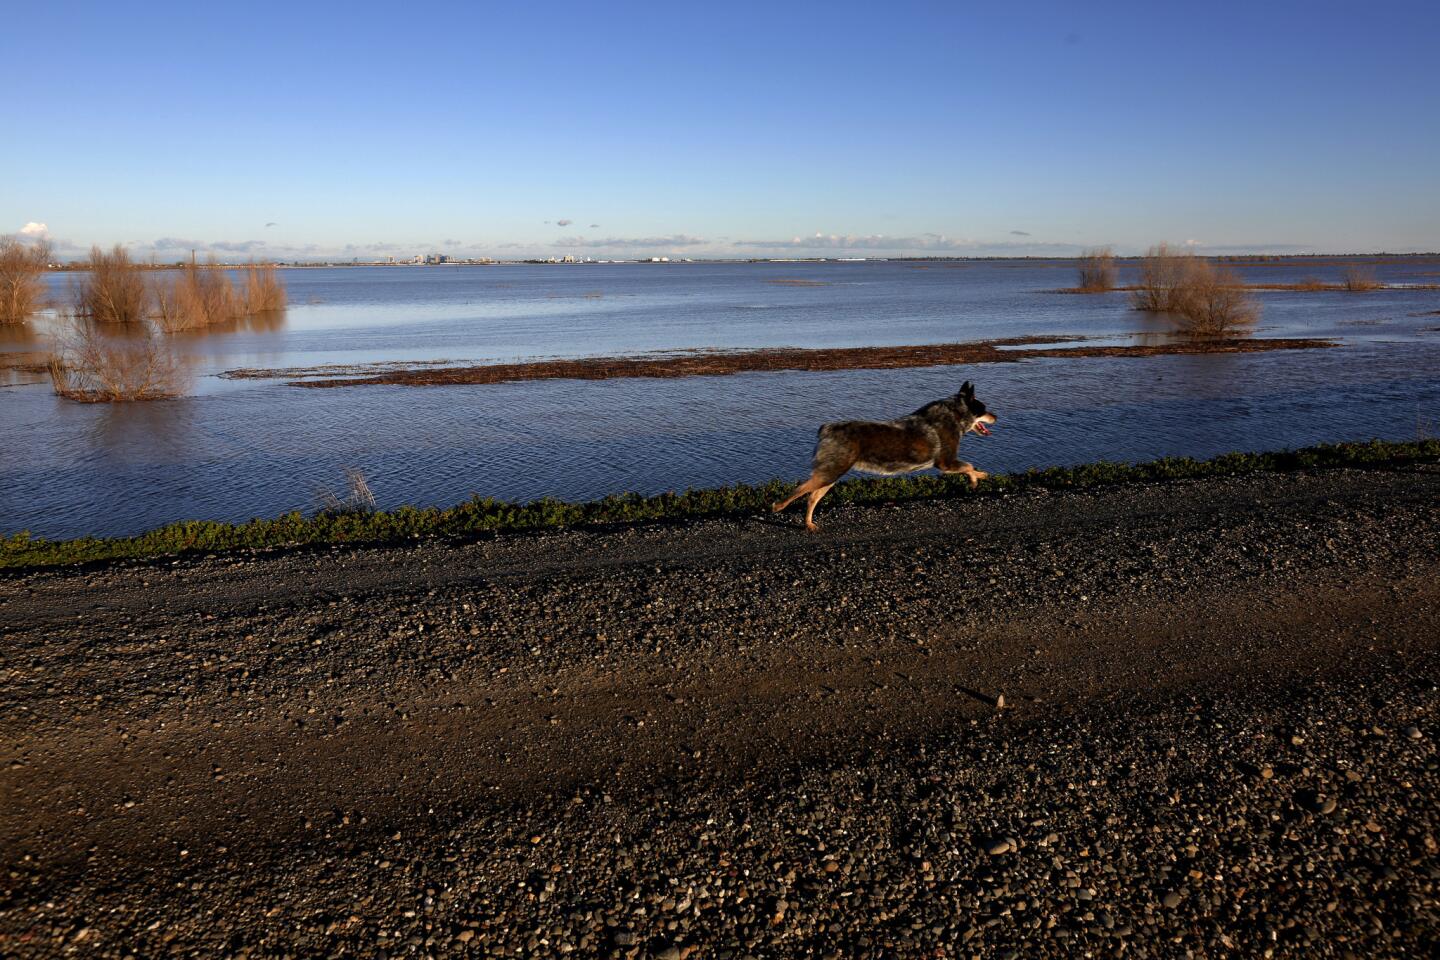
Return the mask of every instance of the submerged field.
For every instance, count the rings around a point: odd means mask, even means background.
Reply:
[[[897,417],[971,379],[1001,421],[994,437],[966,441],[964,455],[992,473],[1109,460],[1130,462],[1381,437],[1396,440],[1440,434],[1439,291],[1421,289],[1437,265],[1403,257],[1366,266],[1390,287],[1370,292],[1262,291],[1257,346],[1295,338],[1335,342],[1335,349],[1189,355],[1158,319],[1129,309],[1127,293],[1064,297],[1053,292],[1074,281],[1074,265],[1047,261],[917,263],[703,264],[308,269],[284,271],[290,305],[286,314],[173,337],[194,376],[193,394],[175,401],[84,407],[53,397],[43,372],[44,322],[0,330],[0,444],[18,454],[0,461],[0,535],[26,530],[48,538],[131,535],[182,519],[236,522],[317,508],[350,467],[363,473],[382,508],[449,506],[476,496],[518,502],[756,484],[805,474],[817,424],[828,420]],[[602,380],[569,378],[606,371],[606,357],[647,358],[686,352],[704,369],[724,356],[725,377],[658,378],[641,362],[638,377]],[[422,382],[494,378],[495,365],[562,378],[417,389],[382,382],[357,389],[301,390],[286,383],[361,374]],[[1318,261],[1237,264],[1248,282],[1300,283],[1310,274],[1335,280],[1346,266]],[[900,357],[906,345],[995,343],[991,351]],[[231,379],[222,373],[270,370],[275,379]]]

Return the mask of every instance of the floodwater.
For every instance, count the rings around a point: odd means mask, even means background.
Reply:
[[[474,494],[510,499],[587,499],[619,491],[655,492],[805,475],[816,426],[827,419],[896,417],[973,379],[979,395],[1000,418],[992,437],[966,437],[961,455],[984,470],[1291,447],[1326,441],[1440,434],[1440,293],[1416,288],[1352,293],[1257,292],[1264,311],[1257,336],[1319,336],[1340,339],[1342,348],[1235,355],[1052,359],[1003,364],[873,371],[771,372],[673,380],[551,381],[448,387],[372,386],[317,390],[218,376],[228,369],[434,361],[458,363],[718,348],[853,346],[945,342],[1031,335],[1085,335],[1120,343],[1164,340],[1163,324],[1128,309],[1124,293],[1080,297],[1052,292],[1074,282],[1073,264],[1044,261],[534,265],[300,269],[282,271],[292,305],[284,314],[225,331],[177,338],[197,372],[192,395],[175,401],[87,406],[60,400],[37,375],[0,369],[0,534],[26,530],[45,537],[133,534],[176,519],[241,520],[316,507],[318,489],[340,489],[347,466],[365,474],[381,506],[453,504]],[[1342,264],[1289,262],[1240,267],[1247,281],[1276,283],[1339,278]],[[1368,266],[1378,279],[1395,284],[1434,284],[1437,262],[1399,259]],[[0,327],[0,354],[44,353],[49,329],[43,318],[21,329]]]

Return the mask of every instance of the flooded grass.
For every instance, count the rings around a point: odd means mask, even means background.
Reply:
[[[489,384],[558,379],[594,380],[718,376],[761,371],[824,371],[862,369],[890,369],[990,363],[1010,363],[1039,358],[1132,357],[1255,352],[1336,347],[1337,341],[1313,338],[1253,339],[1222,336],[1170,343],[1118,346],[1086,346],[1082,335],[1009,338],[975,342],[879,347],[824,348],[820,349],[780,348],[734,351],[689,351],[671,355],[600,357],[462,366],[410,365],[378,371],[361,367],[235,369],[222,374],[229,379],[288,379],[292,386],[327,388],[375,385],[440,386]],[[1079,343],[1074,346],[1059,346],[1055,343]]]
[[[328,544],[381,544],[427,538],[465,539],[506,531],[550,530],[570,527],[629,525],[731,515],[769,515],[769,505],[794,483],[777,479],[765,483],[646,496],[622,494],[582,503],[543,499],[523,504],[478,497],[445,509],[404,507],[389,511],[323,512],[308,518],[299,513],[235,524],[205,521],[176,522],[136,537],[47,541],[22,532],[0,540],[0,568],[22,569],[164,556]],[[1440,460],[1440,440],[1420,439],[1415,441],[1326,444],[1292,451],[1226,454],[1212,459],[1168,458],[1137,464],[1105,462],[989,476],[974,492],[966,480],[940,474],[853,480],[836,485],[829,498],[840,503],[872,503],[994,495],[1039,489],[1076,490],[1126,483],[1147,483],[1299,470],[1373,466],[1389,467]]]

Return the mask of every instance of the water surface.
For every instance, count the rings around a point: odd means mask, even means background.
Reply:
[[[184,517],[233,520],[315,508],[317,488],[340,486],[345,466],[364,471],[382,506],[449,504],[475,494],[522,500],[545,496],[584,499],[624,490],[650,492],[804,475],[817,423],[835,418],[892,418],[971,379],[1001,421],[990,438],[966,438],[961,455],[992,472],[1085,461],[1281,448],[1323,441],[1440,433],[1440,314],[1440,291],[1386,290],[1366,294],[1263,292],[1260,336],[1335,336],[1342,349],[1136,359],[1092,358],[880,371],[784,372],[673,380],[554,381],[429,388],[383,386],[314,390],[217,377],[224,369],[404,361],[476,362],[720,347],[885,345],[1065,334],[1111,337],[1118,343],[1165,337],[1163,324],[1127,308],[1125,295],[1075,296],[1051,292],[1073,282],[1073,267],[1046,261],[969,263],[665,264],[298,269],[283,271],[292,303],[283,320],[179,340],[196,364],[195,395],[172,402],[83,406],[55,398],[47,386],[13,374],[0,395],[0,533],[26,529],[49,537],[133,533]],[[1289,264],[1244,268],[1247,279],[1270,283],[1338,277],[1339,266]],[[44,349],[44,322],[0,334],[0,353]],[[1372,268],[1383,281],[1424,283],[1434,266],[1395,261]]]

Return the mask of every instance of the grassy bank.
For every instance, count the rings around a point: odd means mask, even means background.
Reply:
[[[403,507],[383,512],[323,514],[309,518],[297,512],[238,524],[194,520],[171,524],[135,537],[47,541],[23,532],[0,540],[0,568],[37,568],[100,561],[264,548],[343,543],[383,544],[430,537],[464,538],[492,532],[539,530],[765,512],[794,482],[773,480],[766,483],[645,496],[624,494],[578,504],[548,499],[519,504],[478,497],[448,509]],[[1104,462],[991,476],[973,494],[965,478],[925,475],[852,480],[835,486],[826,503],[868,503],[973,496],[1038,489],[1083,489],[1117,484],[1359,466],[1387,466],[1440,461],[1440,440],[1376,442],[1330,444],[1289,451],[1250,454],[1233,453],[1202,461],[1186,458],[1166,458],[1138,465]]]

